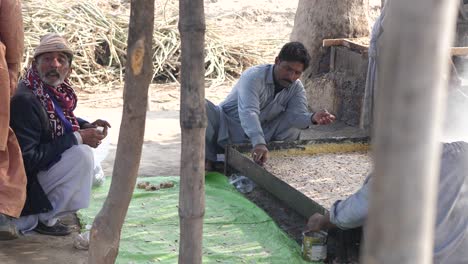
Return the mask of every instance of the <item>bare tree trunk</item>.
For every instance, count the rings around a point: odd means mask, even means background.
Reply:
[[[375,180],[371,188],[371,200],[363,254],[363,263],[432,263],[438,171],[440,156],[440,138],[446,86],[442,79],[442,74],[448,71],[447,60],[455,29],[456,0],[437,1],[425,0],[415,0],[410,3],[405,0],[393,0],[387,3],[384,30],[378,50],[382,51],[378,75],[378,84],[375,123]]]
[[[109,194],[101,210],[94,221],[91,231],[89,254],[89,264],[101,264],[114,263],[118,253],[121,231],[135,185],[140,160],[144,134],[148,91],[148,87],[152,76],[152,40],[154,20],[154,0],[133,0],[131,4],[131,11],[129,27],[128,45],[124,94],[124,104],[115,162]]]
[[[335,60],[336,51],[332,56],[330,47],[323,47],[323,39],[368,37],[369,33],[369,0],[300,0],[297,8],[293,31],[290,40],[301,42],[305,45],[311,57],[310,65],[304,72],[301,79],[304,85],[310,109],[314,111],[325,108],[335,114],[338,120],[347,122],[351,125],[357,125],[359,122],[361,107],[362,82],[365,81],[365,72],[359,73],[360,67],[351,59],[349,64],[357,67],[351,71],[338,72],[329,67]],[[346,85],[346,91],[341,88]]]
[[[369,24],[368,20],[369,4],[369,0],[300,0],[298,6],[296,13],[293,31],[290,37],[292,41],[300,41],[306,46],[311,56],[311,62],[309,68],[303,73],[303,78],[310,78],[328,71],[329,63],[329,55],[322,46],[323,39],[340,38],[351,38],[369,36]]]
[[[206,118],[204,102],[204,48],[205,24],[203,0],[179,0],[179,29],[181,37],[181,51],[182,55],[181,76],[181,110],[180,117],[182,138],[181,157],[181,172],[179,206],[180,228],[180,240],[179,263],[183,264],[187,263],[198,264],[202,262],[202,247],[203,219],[205,211],[204,174],[204,160],[205,140]]]

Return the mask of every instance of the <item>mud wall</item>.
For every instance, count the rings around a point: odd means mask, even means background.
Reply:
[[[310,108],[313,112],[324,108],[335,114],[339,120],[351,126],[358,126],[360,120],[362,108],[362,102],[364,93],[367,70],[368,58],[368,54],[359,51],[355,51],[345,47],[338,46],[329,48],[330,58],[330,71],[317,77],[303,80]]]

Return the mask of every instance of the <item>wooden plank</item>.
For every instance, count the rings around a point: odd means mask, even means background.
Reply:
[[[451,56],[463,56],[468,55],[468,47],[452,47],[451,50]]]
[[[361,52],[367,52],[368,50],[368,45],[364,45],[360,43],[353,41],[353,39],[344,38],[341,38],[337,39],[324,39],[322,44],[324,48],[325,47],[338,46],[343,46],[351,49],[360,51]]]
[[[272,174],[243,155],[239,151],[229,146],[226,149],[226,161],[227,165],[232,167],[236,170],[249,177],[257,184],[285,203],[287,205],[306,218],[317,212],[323,214],[327,211],[324,207],[314,201]]]
[[[367,52],[368,48],[368,45],[364,45],[356,42],[349,38],[339,38],[337,39],[324,39],[322,43],[322,47],[342,46],[346,47],[350,49],[357,50],[364,52]],[[451,51],[450,52],[451,56],[464,56],[468,55],[468,47],[451,47]]]
[[[340,38],[342,39],[324,39],[322,45],[324,47],[339,46],[343,46],[344,44],[344,39]]]

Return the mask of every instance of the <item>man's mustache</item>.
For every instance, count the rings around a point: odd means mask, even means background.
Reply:
[[[56,70],[52,70],[48,71],[45,75],[47,77],[53,75],[55,75],[60,76],[59,72]]]

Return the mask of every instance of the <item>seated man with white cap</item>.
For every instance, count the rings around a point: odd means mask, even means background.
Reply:
[[[26,202],[19,219],[15,221],[18,230],[22,232],[33,230],[41,234],[54,235],[67,235],[71,233],[70,228],[59,221],[60,216],[88,207],[94,173],[94,161],[92,148],[97,148],[107,134],[108,122],[100,120],[90,123],[76,117],[73,112],[77,104],[77,97],[68,79],[71,72],[73,53],[66,39],[57,34],[51,34],[44,35],[35,50],[33,63],[19,83],[17,91],[11,102],[11,117],[10,124],[17,136],[22,152],[27,178],[27,185]],[[102,131],[96,127],[103,127]]]

